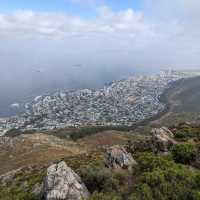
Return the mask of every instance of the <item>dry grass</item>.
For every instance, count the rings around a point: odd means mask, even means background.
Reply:
[[[0,152],[0,164],[1,162],[0,170],[0,174],[7,172],[11,170],[31,165],[49,163],[67,156],[73,156],[85,153],[86,151],[84,147],[72,141],[62,140],[54,136],[50,136],[42,134],[35,134],[31,135],[22,135],[16,138],[10,139],[9,143],[0,146],[1,151]]]
[[[94,135],[83,137],[85,138],[80,139],[75,142],[71,140],[67,139],[61,139],[57,137],[40,133],[30,134],[26,135],[22,135],[9,139],[9,141],[4,144],[0,144],[0,174],[23,167],[34,165],[45,165],[62,159],[66,160],[68,164],[74,168],[78,168],[79,166],[92,161],[95,160],[103,159],[104,155],[104,148],[101,147],[116,145],[116,144],[125,145],[129,139],[136,140],[145,137],[140,134],[133,133],[129,132],[111,131],[103,131],[105,132],[98,133]]]
[[[105,132],[98,133],[94,135],[85,137],[81,139],[80,138],[77,142],[84,145],[87,145],[88,148],[94,148],[104,146],[110,146],[118,144],[120,144],[122,145],[126,143],[131,136],[130,133],[117,131],[103,131]]]

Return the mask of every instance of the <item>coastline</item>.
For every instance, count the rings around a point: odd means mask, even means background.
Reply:
[[[163,89],[160,93],[157,91],[157,97],[154,93],[151,95],[154,95],[155,99],[153,97],[153,100],[160,104],[162,104],[162,109],[157,108],[157,112],[155,113],[151,113],[148,118],[141,118],[141,120],[137,122],[133,121],[128,124],[123,123],[117,124],[106,124],[102,125],[98,124],[89,124],[77,126],[80,129],[90,126],[91,127],[95,127],[98,129],[112,130],[127,131],[132,131],[138,128],[144,128],[146,127],[153,122],[161,118],[168,113],[171,109],[173,102],[170,102],[170,98],[169,97],[172,90],[173,92],[173,88],[180,85],[185,78],[180,79],[168,82],[168,86],[164,88]],[[55,100],[59,100],[57,102],[62,102],[57,106],[62,105],[63,96],[57,93],[54,97]],[[56,127],[57,129],[68,128],[73,126],[65,126],[64,122],[59,126],[61,127]],[[24,125],[23,127],[23,125],[25,118],[22,118],[20,122],[22,125],[22,130],[26,130]],[[30,124],[27,130],[36,130],[37,127],[35,128],[33,124],[31,128]],[[45,127],[40,130],[50,130],[52,129],[49,124],[49,127]],[[11,122],[11,126],[16,124],[14,121],[12,125]],[[35,123],[37,125],[37,120]],[[42,104],[37,104],[40,105],[44,105]],[[55,124],[52,125],[51,123],[51,127]],[[39,126],[40,124],[37,126],[40,128]],[[155,124],[152,125],[156,125],[156,122]],[[48,100],[49,99],[45,100],[48,101]],[[76,128],[75,125],[74,128]],[[171,78],[170,76],[169,79]]]

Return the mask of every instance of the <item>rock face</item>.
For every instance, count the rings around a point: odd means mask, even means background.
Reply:
[[[43,195],[43,199],[48,200],[82,200],[88,198],[90,195],[86,187],[81,181],[80,177],[70,168],[67,166],[65,162],[59,162],[61,163],[51,165],[47,170],[47,175],[44,182]]]
[[[152,129],[151,133],[152,135],[152,142],[153,150],[157,153],[168,153],[170,148],[175,144],[177,144],[177,143],[174,139],[174,135],[168,128],[164,127],[160,128],[156,128]]]
[[[131,170],[132,166],[136,165],[137,164],[135,160],[133,158],[131,154],[126,151],[124,147],[116,145],[117,146],[113,146],[107,149],[106,153],[107,155],[106,157],[107,161],[107,165],[113,169],[127,169]]]

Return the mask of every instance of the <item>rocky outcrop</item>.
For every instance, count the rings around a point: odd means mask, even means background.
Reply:
[[[133,158],[131,154],[126,151],[124,147],[116,145],[117,146],[114,146],[107,148],[106,153],[106,161],[107,165],[113,169],[127,169],[131,170],[133,166],[137,164],[135,160]]]
[[[167,128],[165,127],[161,127],[163,128],[156,128],[152,129],[151,133],[152,135],[152,147],[154,152],[159,153],[164,153],[164,154],[168,153],[171,147],[175,144],[177,144],[177,143],[174,138],[174,134]]]
[[[67,166],[65,162],[59,162],[61,163],[51,165],[47,170],[47,175],[44,182],[44,186],[42,194],[44,199],[47,200],[82,200],[88,198],[90,194],[84,184],[85,183],[82,183],[80,178],[72,169]]]

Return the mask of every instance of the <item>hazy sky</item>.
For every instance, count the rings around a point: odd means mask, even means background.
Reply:
[[[0,91],[5,90],[10,92],[25,89],[30,92],[44,88],[52,87],[57,88],[62,87],[64,82],[67,85],[87,87],[93,79],[96,84],[115,78],[120,78],[130,73],[137,71],[145,71],[149,72],[165,68],[200,68],[200,0],[142,0],[0,0],[0,74],[2,75],[0,81]]]
[[[194,68],[199,67],[200,39],[200,16],[199,12],[200,8],[200,2],[196,0],[121,0],[29,0],[0,0],[0,42],[1,74],[10,69],[17,74],[19,69],[28,70],[32,68],[46,68],[53,71],[57,68],[68,67],[74,64],[79,63],[91,68],[107,65],[113,68],[116,64],[137,68],[146,67],[144,68],[156,67],[154,68],[175,67],[181,68],[183,67]]]

